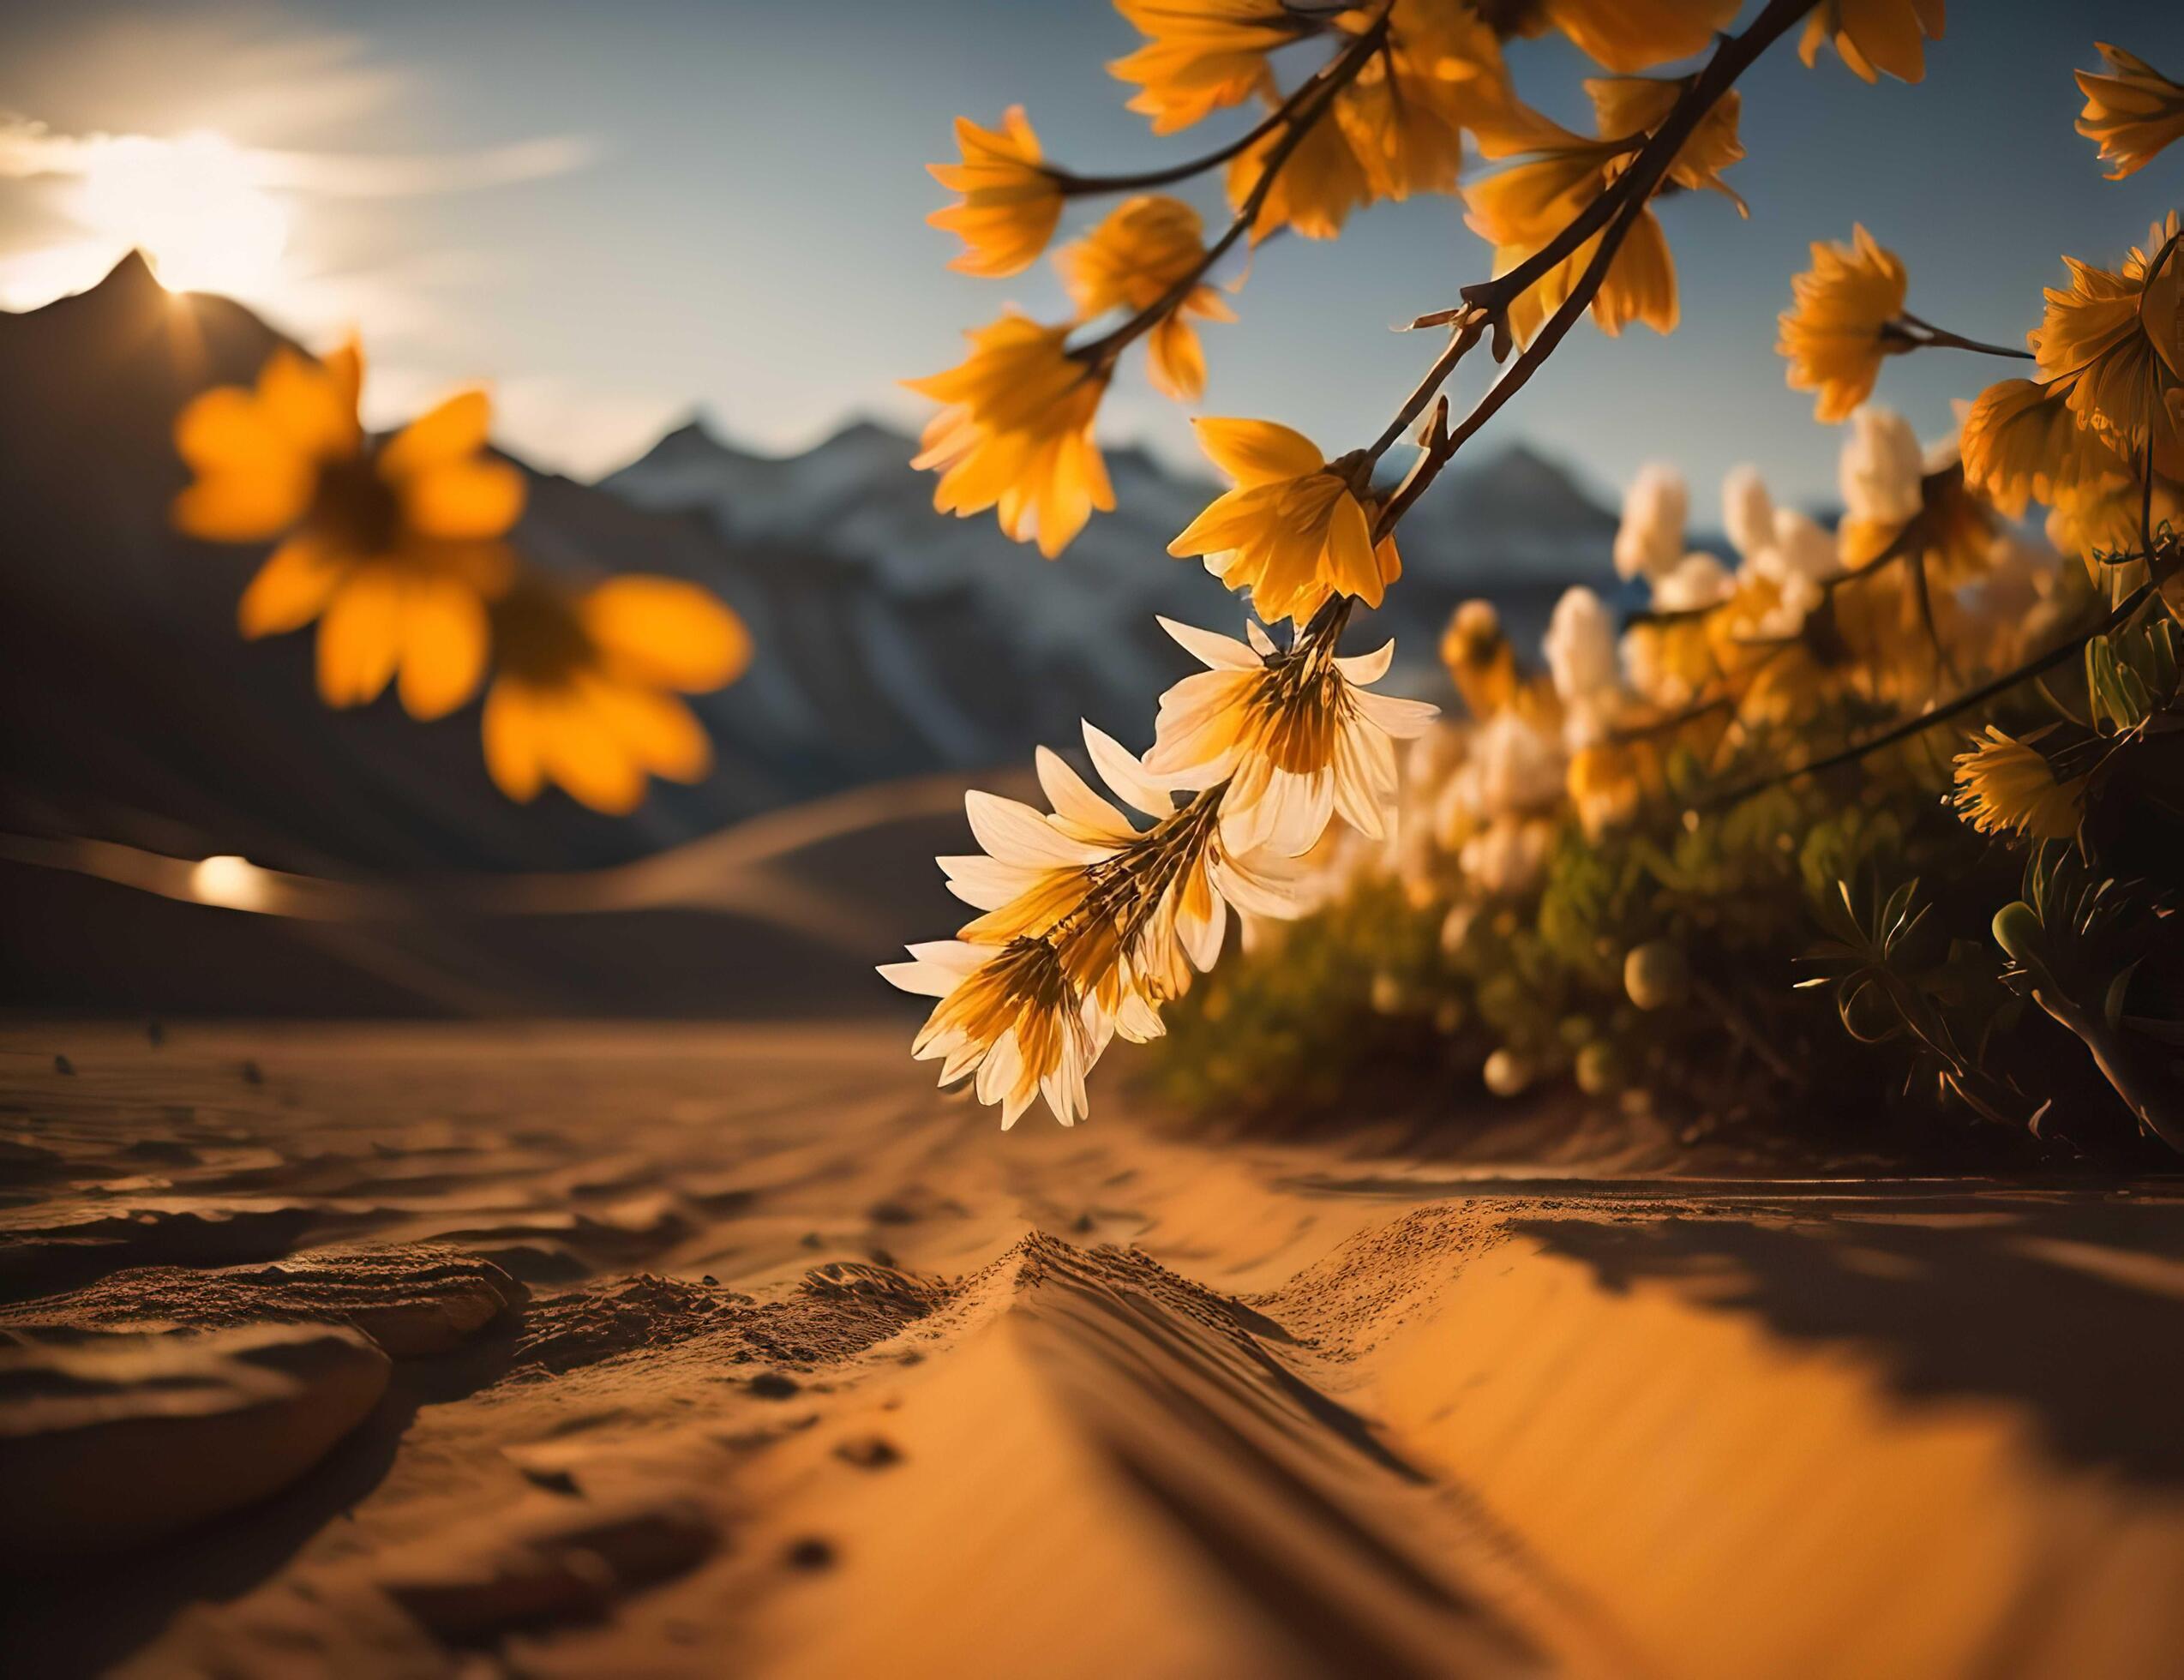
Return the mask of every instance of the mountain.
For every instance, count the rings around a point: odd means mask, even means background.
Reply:
[[[1081,716],[1142,744],[1160,691],[1192,665],[1154,626],[1155,613],[1235,630],[1241,609],[1203,569],[1164,550],[1215,490],[1129,447],[1109,453],[1119,504],[1055,563],[1001,537],[989,516],[960,521],[935,515],[909,438],[862,423],[796,457],[754,455],[688,425],[597,486],[535,471],[517,542],[531,562],[577,577],[642,569],[689,578],[722,594],[750,621],[758,654],[742,682],[695,703],[717,744],[717,769],[698,787],[659,786],[631,819],[602,819],[551,789],[529,807],[507,802],[484,774],[476,702],[446,721],[417,724],[393,700],[337,713],[315,699],[309,633],[243,642],[234,603],[260,556],[175,536],[165,510],[187,478],[171,442],[176,414],[200,390],[251,381],[281,336],[231,300],[167,293],[135,256],[90,291],[0,321],[0,840],[116,842],[173,858],[231,853],[301,874],[395,880],[594,869],[694,847],[754,814],[908,775],[1021,771],[1035,742],[1068,743]],[[0,863],[0,903],[17,962],[0,1002],[82,1009],[118,994],[170,1006],[209,994],[189,975],[219,969],[228,1007],[279,1010],[329,995],[364,1011],[496,994],[559,1008],[703,1006],[733,967],[744,997],[768,986],[764,939],[711,950],[653,927],[634,951],[503,918],[489,928],[419,927],[373,939],[326,930],[252,969],[232,923],[277,923],[79,883],[19,861]],[[1449,608],[1474,591],[1501,599],[1519,636],[1534,634],[1568,580],[1605,576],[1613,520],[1550,461],[1517,450],[1449,472],[1405,529],[1407,576],[1385,610],[1353,632],[1361,646],[1393,633],[1403,654],[1395,681],[1433,693],[1432,650]],[[825,885],[909,903],[936,838],[924,830],[888,855],[837,849]],[[941,822],[940,849],[962,843]]]
[[[645,509],[699,517],[747,563],[728,591],[764,634],[775,593],[791,586],[781,568],[824,563],[847,621],[866,642],[864,664],[888,690],[892,707],[944,761],[973,764],[1015,739],[1069,738],[1082,714],[1130,741],[1141,734],[1150,697],[1188,665],[1151,624],[1156,613],[1233,631],[1240,605],[1195,562],[1170,558],[1166,545],[1219,491],[1215,483],[1173,473],[1133,447],[1107,452],[1118,510],[1095,519],[1058,562],[1002,537],[990,515],[955,521],[932,512],[932,478],[910,468],[914,441],[869,421],[855,423],[803,455],[770,458],[732,447],[694,421],[667,435],[644,458],[602,480],[600,489]],[[1608,582],[1615,517],[1592,500],[1565,470],[1520,444],[1451,469],[1419,504],[1402,534],[1406,579],[1381,613],[1360,620],[1359,639],[1397,639],[1397,681],[1431,693],[1438,633],[1458,601],[1481,593],[1498,600],[1521,641],[1536,639],[1554,597],[1573,581]],[[903,615],[921,610],[977,621],[983,698],[951,692],[964,675],[945,647],[904,644],[891,633]],[[775,681],[793,682],[795,662],[780,662]]]

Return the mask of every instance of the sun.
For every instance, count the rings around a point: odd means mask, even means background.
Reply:
[[[101,244],[141,249],[164,286],[177,291],[213,291],[243,298],[264,299],[279,283],[290,233],[289,214],[282,201],[259,183],[251,155],[218,134],[201,132],[171,138],[129,135],[105,138],[86,161],[70,208],[76,220]]]

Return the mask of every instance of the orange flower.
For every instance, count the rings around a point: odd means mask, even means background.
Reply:
[[[1339,237],[1350,210],[1371,203],[1376,195],[1372,180],[1336,121],[1325,115],[1311,124],[1281,164],[1254,219],[1250,236],[1254,245],[1286,225],[1308,239],[1332,239]],[[1228,165],[1226,185],[1229,203],[1240,213],[1257,189],[1271,153],[1287,144],[1287,127],[1277,127],[1236,157]]]
[[[1119,206],[1092,232],[1057,253],[1057,263],[1082,321],[1119,307],[1138,312],[1155,304],[1203,262],[1205,255],[1199,214],[1188,205],[1168,196],[1133,197]],[[1205,376],[1203,355],[1190,317],[1233,321],[1234,315],[1213,286],[1198,283],[1152,328],[1149,336],[1149,374],[1155,388],[1176,400],[1195,400],[1203,392]]]
[[[2065,258],[2072,279],[2068,288],[2047,290],[2043,323],[2027,336],[2041,376],[2037,380],[2010,380],[1989,387],[1974,405],[1964,427],[1964,459],[1968,481],[2007,512],[2019,512],[2031,496],[2052,504],[2063,493],[2135,472],[2146,457],[2163,477],[2184,477],[2184,250],[2175,212],[2151,229],[2146,248],[2133,249],[2119,273]]]
[[[962,117],[956,119],[956,132],[963,160],[960,165],[928,165],[928,171],[944,187],[963,195],[963,201],[930,213],[928,224],[958,233],[967,249],[948,266],[956,270],[989,279],[1017,273],[1035,261],[1052,237],[1061,213],[1063,196],[1057,175],[1042,166],[1041,146],[1020,105],[1006,111],[1002,131],[986,129]]]
[[[1195,421],[1202,447],[1235,483],[1168,546],[1172,555],[1203,555],[1208,570],[1230,587],[1251,589],[1255,611],[1269,623],[1287,616],[1302,624],[1335,594],[1353,596],[1376,608],[1401,567],[1392,538],[1374,542],[1372,528],[1377,506],[1353,479],[1358,461],[1329,464],[1309,440],[1287,427],[1252,419],[1200,418]]]
[[[996,507],[1000,528],[1014,541],[1035,540],[1044,556],[1056,557],[1083,527],[1093,509],[1112,510],[1114,499],[1092,428],[1109,374],[1070,354],[1065,346],[1070,326],[1048,327],[1013,313],[969,333],[972,352],[955,369],[904,385],[946,405],[927,426],[914,466],[941,472],[933,502],[939,511],[964,517]]]
[[[1845,65],[1869,84],[1883,71],[1909,83],[1923,79],[1923,40],[1943,37],[1946,0],[1821,0],[1809,16],[1799,47],[1800,57],[1808,67],[1814,65],[1821,45],[1832,44]]]
[[[1257,93],[1272,92],[1273,81],[1266,55],[1275,49],[1313,33],[1317,26],[1294,15],[1279,0],[1115,0],[1118,12],[1149,39],[1146,45],[1108,67],[1115,77],[1140,86],[1126,108],[1151,117],[1155,134],[1168,135],[1196,123],[1215,110],[1244,102]]]
[[[1682,88],[1679,83],[1630,76],[1588,81],[1600,137],[1591,141],[1554,127],[1535,157],[1464,188],[1467,225],[1494,244],[1497,274],[1515,267],[1549,243],[1626,168],[1639,140],[1665,122]],[[1673,261],[1662,229],[1650,207],[1641,211],[1620,244],[1589,309],[1596,324],[1612,337],[1634,321],[1665,333],[1674,330],[1679,315]],[[1666,186],[1719,190],[1745,208],[1719,172],[1743,156],[1737,129],[1741,104],[1732,90],[1712,107],[1679,150],[1666,175]],[[1509,324],[1519,342],[1527,342],[1569,297],[1599,250],[1600,234],[1594,234],[1517,297],[1509,309]]]
[[[642,802],[649,775],[690,783],[704,778],[712,764],[710,740],[678,693],[709,692],[735,680],[748,663],[751,644],[741,619],[698,585],[665,578],[633,574],[614,578],[578,596],[537,579],[525,579],[495,605],[499,666],[483,708],[483,739],[487,767],[495,783],[512,799],[527,803],[549,780],[594,811],[624,815]]]
[[[1741,0],[1477,0],[1479,12],[1501,35],[1535,36],[1554,27],[1607,69],[1623,74],[1696,54],[1736,16]]]
[[[371,702],[395,677],[404,707],[419,719],[443,716],[471,696],[483,674],[490,640],[486,603],[507,588],[514,561],[499,540],[520,514],[526,485],[515,466],[482,455],[491,415],[488,399],[474,391],[447,400],[380,446],[368,441],[357,417],[363,358],[353,343],[319,363],[284,346],[266,363],[254,390],[219,387],[194,399],[176,420],[176,447],[196,476],[172,506],[176,527],[203,540],[240,543],[283,538],[244,592],[237,609],[241,633],[252,639],[318,621],[317,685],[326,704],[342,707]]]
[[[2074,73],[2087,105],[2075,124],[2079,134],[2099,142],[2099,157],[2112,161],[2108,177],[2121,180],[2145,165],[2157,153],[2184,135],[2184,88],[2134,55],[2107,43],[2096,43],[2110,74],[2080,71]]]
[[[1816,418],[1827,424],[1841,422],[1871,394],[1883,356],[1909,345],[1890,344],[1882,331],[1902,313],[1907,285],[1905,267],[1893,254],[1879,246],[1862,225],[1854,225],[1852,245],[1812,244],[1813,268],[1792,278],[1794,308],[1779,317],[1778,353],[1787,358],[1786,381],[1791,388],[1817,392]]]

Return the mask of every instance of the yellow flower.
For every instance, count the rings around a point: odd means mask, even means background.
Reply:
[[[1736,16],[1741,0],[1477,0],[1479,12],[1500,35],[1536,36],[1552,27],[1605,67],[1623,74],[1698,53]]]
[[[1870,84],[1882,71],[1907,82],[1918,82],[1923,76],[1923,43],[1926,39],[1940,39],[1945,32],[1945,0],[1821,0],[1808,18],[1798,52],[1807,67],[1814,65],[1821,45],[1832,44],[1845,65]]]
[[[1154,133],[1165,135],[1191,125],[1217,109],[1234,105],[1273,88],[1267,54],[1314,31],[1318,26],[1293,14],[1281,0],[1116,0],[1116,9],[1149,40],[1146,45],[1108,66],[1113,75],[1141,87],[1126,108],[1150,117]]]
[[[2179,218],[2172,211],[2164,222],[2153,225],[2145,249],[2133,249],[2119,273],[2066,258],[2073,282],[2067,290],[2048,289],[2043,326],[2027,336],[2041,375],[2049,384],[2069,381],[2069,408],[2085,424],[2117,448],[2144,445],[2151,429],[2157,458],[2174,447],[2175,435],[2163,411],[2167,393],[2184,381],[2184,257],[2179,255]]]
[[[1974,402],[1963,424],[1961,447],[1966,481],[2007,515],[2019,517],[2031,501],[2059,507],[2068,498],[2093,495],[2129,481],[2132,468],[2093,430],[2081,425],[2068,406],[2068,389],[2017,378],[1992,385]]]
[[[1440,643],[1439,654],[1471,716],[1484,720],[1514,703],[1519,688],[1514,650],[1502,630],[1496,608],[1483,599],[1463,601],[1452,613]]]
[[[2083,815],[2087,777],[2059,781],[2049,762],[2031,743],[2038,735],[2019,741],[1990,724],[1984,741],[1975,740],[1973,749],[1954,758],[1955,803],[1963,817],[1983,834],[2013,832],[2037,840],[2066,840],[2076,833]]]
[[[975,1072],[979,1101],[1002,1105],[1005,1129],[1040,1094],[1065,1126],[1085,1112],[1084,1076],[1114,1035],[1141,1043],[1163,1032],[1157,1005],[1186,989],[1193,969],[1208,970],[1220,954],[1230,904],[1256,915],[1293,917],[1302,906],[1279,875],[1238,864],[1222,848],[1209,801],[1176,809],[1169,787],[1117,743],[1088,724],[1084,741],[1099,774],[1124,803],[1155,821],[1144,830],[1049,750],[1036,754],[1037,773],[1051,813],[974,789],[965,807],[980,852],[939,859],[954,894],[985,913],[961,928],[957,940],[909,947],[914,961],[879,969],[895,986],[940,999],[913,1047],[919,1058],[942,1059],[942,1084]]]
[[[1335,594],[1355,597],[1373,608],[1381,604],[1386,585],[1400,575],[1401,565],[1392,537],[1375,543],[1372,530],[1377,505],[1350,477],[1358,462],[1329,464],[1308,438],[1276,423],[1242,419],[1195,419],[1202,448],[1235,483],[1168,546],[1172,555],[1203,555],[1208,570],[1232,588],[1249,588],[1256,612],[1269,623],[1287,617],[1302,623]]]
[[[1963,448],[1967,478],[2006,512],[2020,512],[2030,495],[2048,502],[2073,489],[2091,489],[2119,477],[2137,475],[2146,456],[2162,477],[2184,477],[2184,439],[2180,438],[2179,410],[2184,410],[2184,257],[2176,213],[2152,227],[2145,249],[2133,249],[2119,273],[2066,258],[2072,285],[2047,291],[2043,324],[2027,336],[2041,377],[2002,381],[1982,393],[1965,420]]]
[[[2076,72],[2076,80],[2087,101],[2076,125],[2079,134],[2099,142],[2099,156],[2112,162],[2108,178],[2120,180],[2143,167],[2157,153],[2184,135],[2184,88],[2129,51],[2106,43],[2096,43],[2110,73]]]
[[[1154,305],[1200,265],[1205,255],[1199,215],[1191,207],[1171,197],[1154,195],[1127,199],[1088,235],[1058,252],[1056,261],[1082,321],[1118,307],[1138,312]],[[1148,339],[1150,378],[1156,389],[1179,401],[1195,400],[1203,392],[1205,376],[1204,357],[1191,317],[1233,321],[1234,315],[1215,287],[1197,284],[1150,331]]]
[[[1286,226],[1308,239],[1337,238],[1351,210],[1371,202],[1376,194],[1372,181],[1337,121],[1323,117],[1310,124],[1300,141],[1290,150],[1268,190],[1250,231],[1254,245]],[[1277,127],[1237,156],[1227,166],[1226,186],[1229,202],[1239,213],[1256,191],[1271,153],[1286,144],[1287,127]]]
[[[960,165],[928,165],[928,171],[942,186],[963,195],[962,201],[930,213],[927,224],[957,233],[967,249],[948,265],[953,269],[988,279],[1017,273],[1034,262],[1050,240],[1062,213],[1063,195],[1058,176],[1042,165],[1041,146],[1021,105],[1006,111],[1001,130],[987,129],[963,117],[956,118],[956,133],[963,159]]]
[[[1011,1128],[1035,1098],[1043,1095],[1056,1119],[1066,1127],[1088,1111],[1084,1078],[1102,1048],[1086,998],[1068,981],[1053,946],[1041,939],[1023,937],[998,947],[958,940],[930,942],[908,947],[912,962],[882,966],[880,974],[901,989],[939,999],[911,1046],[915,1059],[941,1060],[940,1083],[947,1084],[969,1075],[980,1102],[1001,1107],[1003,1129]]]
[[[1794,308],[1779,317],[1778,353],[1787,358],[1786,381],[1792,389],[1817,391],[1816,417],[1825,423],[1840,423],[1871,393],[1883,356],[1909,345],[1891,344],[1883,331],[1902,311],[1908,282],[1903,265],[1894,255],[1879,245],[1862,225],[1854,225],[1852,245],[1814,243],[1812,269],[1792,278]]]
[[[521,513],[526,485],[515,466],[482,455],[491,415],[487,398],[473,391],[445,402],[380,446],[366,439],[357,416],[363,357],[353,343],[318,363],[283,346],[267,362],[254,390],[219,387],[194,398],[176,420],[176,447],[196,475],[171,508],[176,527],[203,540],[237,543],[283,539],[243,593],[237,610],[241,632],[249,639],[290,631],[318,619],[317,683],[326,704],[343,707],[371,702],[396,675],[404,707],[420,719],[443,716],[471,697],[483,673],[490,639],[485,603],[507,588],[514,561],[499,540]]]
[[[1369,693],[1392,662],[1393,642],[1370,654],[1337,658],[1329,638],[1282,651],[1254,624],[1249,645],[1161,618],[1162,628],[1209,669],[1183,680],[1163,694],[1147,769],[1188,788],[1227,783],[1221,810],[1222,840],[1233,856],[1265,849],[1280,856],[1300,857],[1316,843],[1335,813],[1370,839],[1385,836],[1398,785],[1393,741],[1419,735],[1438,713],[1431,705]]]
[[[1093,423],[1107,382],[1107,372],[1070,354],[1065,347],[1070,326],[1048,327],[1013,313],[967,334],[973,351],[957,368],[904,385],[946,405],[926,427],[915,467],[939,471],[935,508],[963,517],[996,507],[1000,527],[1013,541],[1036,541],[1042,555],[1053,559],[1082,530],[1094,507],[1108,511],[1115,505],[1102,458],[1093,435]]]
[[[512,799],[527,803],[551,780],[586,807],[608,814],[627,814],[643,800],[649,775],[686,783],[703,779],[712,765],[710,740],[679,693],[710,692],[735,680],[749,660],[749,639],[741,620],[702,588],[672,579],[633,574],[614,578],[576,596],[536,579],[519,583],[494,609],[499,668],[486,698],[482,724],[485,762],[495,783]]]
[[[1547,244],[1626,168],[1637,143],[1665,120],[1680,93],[1680,83],[1622,76],[1587,81],[1599,137],[1591,141],[1558,129],[1533,148],[1541,154],[1464,188],[1467,225],[1494,245],[1494,273],[1506,273]],[[1665,333],[1674,330],[1679,315],[1674,267],[1665,234],[1650,206],[1641,212],[1618,248],[1589,310],[1596,324],[1612,337],[1634,321]],[[1741,158],[1738,96],[1732,90],[1712,107],[1679,150],[1664,186],[1722,191],[1744,210],[1742,200],[1720,179],[1719,171]],[[1598,253],[1601,235],[1596,233],[1518,297],[1509,309],[1509,325],[1520,343],[1527,342],[1569,297]]]

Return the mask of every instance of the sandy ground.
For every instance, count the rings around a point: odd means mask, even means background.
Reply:
[[[1335,1146],[1196,1141],[1109,1094],[1088,1126],[998,1133],[987,1113],[929,1089],[892,1028],[173,1029],[13,1027],[0,1037],[0,1666],[23,1675],[2174,1675],[2184,1642],[2184,1188],[1487,1176]]]

